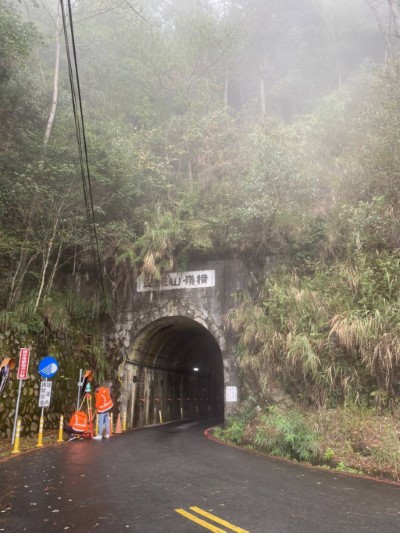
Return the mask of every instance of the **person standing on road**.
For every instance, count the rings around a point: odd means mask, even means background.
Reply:
[[[109,414],[113,406],[113,401],[112,401],[109,388],[105,387],[106,386],[95,385],[94,389],[95,391],[95,399],[96,397],[95,406],[97,411],[98,419],[98,435],[92,438],[96,440],[101,440],[103,436],[103,429],[105,429],[105,433],[104,438],[110,438],[110,421]]]

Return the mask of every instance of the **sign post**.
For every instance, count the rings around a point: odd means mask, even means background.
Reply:
[[[30,354],[30,348],[22,348],[20,351],[19,364],[17,378],[19,381],[19,386],[17,400],[12,437],[12,444],[14,444],[15,439],[15,435],[18,417],[19,406],[22,387],[22,381],[27,379],[28,373],[29,362]]]
[[[58,362],[52,356],[47,356],[39,362],[38,370],[40,375],[46,379],[42,380],[40,386],[39,403],[39,407],[41,407],[41,412],[39,428],[39,437],[37,446],[39,447],[43,446],[42,441],[44,421],[44,407],[49,407],[50,405],[52,386],[52,382],[47,380],[56,374],[58,370]]]

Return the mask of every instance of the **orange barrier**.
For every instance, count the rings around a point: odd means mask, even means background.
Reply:
[[[117,434],[122,434],[121,417],[119,413],[117,419],[115,427],[115,429],[114,433]]]

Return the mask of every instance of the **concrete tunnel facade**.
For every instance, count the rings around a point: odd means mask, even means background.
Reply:
[[[119,407],[121,412],[127,412],[127,428],[144,426],[161,422],[197,417],[222,417],[235,411],[239,400],[239,383],[236,369],[234,341],[225,329],[225,319],[228,312],[234,305],[234,293],[247,288],[250,274],[240,260],[223,260],[191,265],[185,272],[172,272],[156,283],[139,278],[133,292],[120,300],[121,304],[117,316],[118,335],[125,345],[125,358],[119,361]],[[108,335],[111,343],[118,341],[116,333]]]

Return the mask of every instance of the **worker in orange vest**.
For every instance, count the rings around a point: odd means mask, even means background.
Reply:
[[[88,432],[89,428],[88,418],[86,413],[82,411],[75,411],[72,416],[69,422],[68,426],[64,426],[64,431],[70,435],[69,441],[75,440],[83,437],[83,433]]]
[[[94,389],[96,399],[95,404],[98,416],[98,435],[92,438],[96,440],[101,440],[103,436],[103,428],[105,428],[105,433],[104,438],[108,439],[110,436],[110,420],[109,415],[111,410],[113,406],[113,402],[110,393],[110,389],[104,386],[95,385]]]

